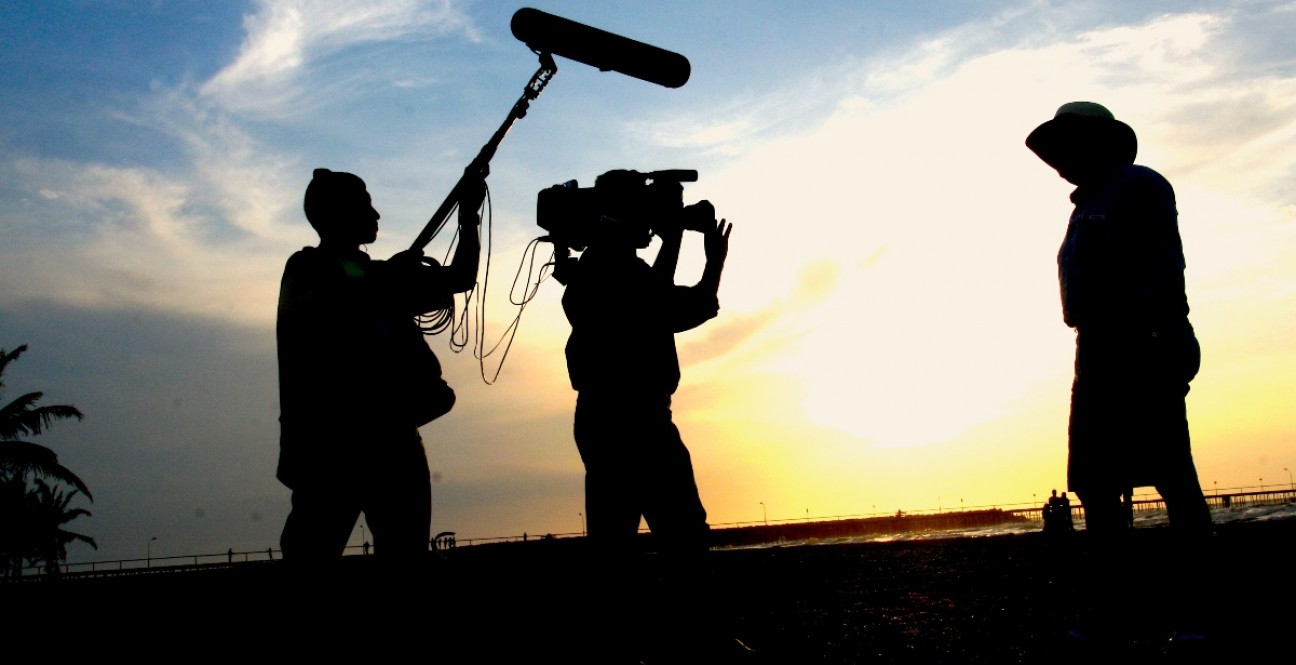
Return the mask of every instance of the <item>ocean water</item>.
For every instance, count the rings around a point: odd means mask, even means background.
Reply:
[[[970,537],[980,537],[1037,532],[1043,528],[1039,521],[1024,521],[984,527],[877,534],[872,535],[791,541],[745,546],[741,549],[757,549],[773,547],[804,545],[823,545],[880,542],[929,540]],[[1296,518],[1296,503],[1272,503],[1274,504],[1237,506],[1229,508],[1211,508],[1212,520],[1217,524],[1237,522],[1255,522]],[[1164,509],[1137,511],[1133,522],[1136,528],[1146,528],[1166,525],[1168,520]],[[1084,529],[1084,519],[1078,518],[1075,523],[1077,529]]]

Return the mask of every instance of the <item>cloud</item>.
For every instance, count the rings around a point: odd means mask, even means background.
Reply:
[[[1274,68],[1256,68],[1236,51],[1238,16],[1194,13],[1146,18],[1132,24],[1075,30],[1048,22],[1054,15],[1019,12],[959,28],[868,61],[831,96],[818,100],[832,111],[802,130],[744,145],[738,156],[708,175],[706,196],[736,225],[722,299],[732,305],[714,334],[683,349],[710,359],[735,349],[778,348],[759,362],[797,382],[806,418],[880,446],[925,444],[962,438],[979,425],[1009,416],[1042,385],[1067,385],[1071,349],[1069,333],[1059,320],[1053,260],[1069,208],[1066,185],[1023,148],[1024,136],[1064,101],[1089,98],[1105,103],[1139,131],[1145,161],[1166,172],[1179,190],[1186,246],[1203,257],[1189,262],[1216,284],[1256,273],[1256,262],[1270,267],[1249,278],[1266,298],[1290,300],[1291,287],[1274,287],[1276,260],[1296,249],[1273,207],[1274,179],[1293,172],[1291,93],[1296,77],[1275,75]],[[819,263],[843,267],[818,305],[796,311],[798,335],[787,336],[789,320],[765,316],[803,266]],[[1190,294],[1205,330],[1242,312],[1243,307],[1204,289]],[[788,96],[777,90],[755,106],[777,110]],[[731,364],[704,377],[724,383]],[[1048,40],[1025,29],[1047,24]],[[788,101],[787,113],[799,114],[802,102]],[[1279,204],[1293,209],[1289,187]]]
[[[143,307],[265,323],[273,317],[275,287],[283,255],[295,238],[310,239],[284,224],[300,195],[298,184],[286,182],[285,161],[224,121],[198,122],[198,115],[170,112],[150,116],[152,126],[181,140],[186,166],[172,169],[73,162],[28,155],[0,163],[0,171],[14,195],[4,217],[22,222],[11,230],[0,263],[0,273],[6,284],[3,302],[45,299],[96,307]]]
[[[201,87],[201,92],[228,111],[261,117],[287,117],[317,103],[322,81],[311,86],[312,68],[331,55],[361,45],[459,33],[476,40],[476,32],[467,15],[451,0],[385,0],[358,2],[347,0],[262,0],[255,11],[244,18],[245,39],[236,58]],[[407,87],[418,79],[403,77],[392,83]]]

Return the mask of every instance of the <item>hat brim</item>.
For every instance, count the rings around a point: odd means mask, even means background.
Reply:
[[[1133,129],[1125,123],[1114,119],[1069,115],[1061,115],[1043,123],[1027,136],[1026,146],[1054,169],[1062,162],[1081,153],[1118,164],[1133,164],[1137,154],[1137,138]]]

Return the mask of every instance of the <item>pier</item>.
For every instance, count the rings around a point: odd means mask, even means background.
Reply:
[[[713,525],[711,533],[712,547],[726,548],[812,541],[886,537],[891,535],[964,530],[1018,523],[1042,523],[1043,503],[1026,507],[976,507],[954,510],[898,511],[893,514],[875,514],[777,520]],[[64,563],[61,574],[76,577],[144,576],[183,570],[210,570],[273,563],[281,558],[282,553],[273,548],[175,556]],[[1206,498],[1212,511],[1235,510],[1258,506],[1296,504],[1296,488],[1207,493]],[[582,539],[582,533],[547,534],[539,537],[513,536],[478,538],[458,538],[452,531],[437,534],[437,550],[446,547],[445,543],[471,548],[527,544],[534,547],[541,547],[556,540],[570,541]],[[1164,501],[1153,493],[1134,497],[1132,504],[1135,514],[1165,510]],[[19,577],[0,578],[0,583],[43,578],[43,571],[27,567]],[[360,559],[367,553],[359,544],[346,548],[345,559]],[[1084,518],[1083,505],[1073,501],[1071,507],[1073,519],[1078,521]],[[651,533],[641,534],[646,547],[651,547]]]

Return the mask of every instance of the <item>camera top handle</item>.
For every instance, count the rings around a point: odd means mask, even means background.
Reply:
[[[410,249],[421,251],[440,231],[451,213],[459,201],[463,187],[468,182],[486,178],[489,173],[489,163],[503,139],[517,119],[525,117],[531,101],[537,98],[558,70],[550,53],[539,53],[540,66],[525,87],[522,95],[514,105],[504,121],[474,159],[465,169],[463,174],[411,245]]]

